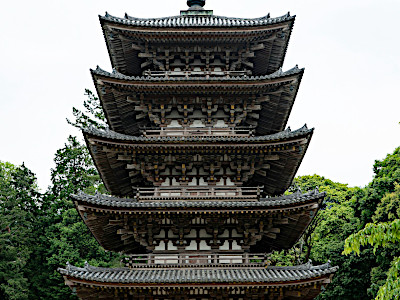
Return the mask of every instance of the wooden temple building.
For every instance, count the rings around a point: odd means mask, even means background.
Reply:
[[[283,195],[291,183],[307,150],[314,130],[305,126],[296,130],[285,129],[304,71],[297,66],[287,71],[281,70],[295,18],[289,14],[277,18],[265,17],[253,19],[220,17],[203,8],[205,0],[188,0],[189,9],[174,17],[141,19],[127,15],[123,18],[108,15],[99,18],[113,67],[112,73],[98,68],[91,72],[110,129],[83,128],[85,140],[102,179],[111,196],[79,194],[71,196],[80,215],[100,245],[106,250],[124,253],[128,256],[124,268],[113,269],[99,268],[88,265],[82,268],[69,265],[59,270],[68,286],[82,299],[200,300],[207,299],[230,299],[234,300],[257,299],[314,299],[330,281],[337,268],[329,265],[313,266],[309,264],[292,267],[276,267],[268,265],[267,253],[292,247],[299,239],[316,214],[326,194],[316,191]]]

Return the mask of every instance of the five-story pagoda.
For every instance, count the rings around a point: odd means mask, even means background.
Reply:
[[[69,265],[61,271],[67,284],[83,299],[313,299],[330,280],[336,270],[328,264],[319,266],[271,267],[266,264],[266,253],[274,250],[289,249],[296,243],[316,214],[325,195],[317,191],[282,196],[292,181],[308,147],[313,131],[305,127],[292,131],[285,128],[304,70],[295,67],[287,71],[281,70],[295,18],[289,14],[276,18],[241,19],[215,16],[212,11],[203,9],[205,1],[188,0],[189,9],[174,18],[138,19],[125,14],[124,19],[105,14],[100,20],[114,71],[110,73],[98,68],[91,72],[110,130],[83,129],[85,140],[106,187],[113,196],[80,194],[72,196],[78,211],[96,239],[106,250],[120,252],[130,255],[125,268],[117,269],[98,268],[86,265],[83,269]]]

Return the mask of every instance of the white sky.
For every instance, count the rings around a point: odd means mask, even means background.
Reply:
[[[306,123],[316,129],[311,145],[297,175],[316,174],[354,186],[365,186],[372,178],[372,166],[375,159],[380,159],[400,145],[400,103],[399,99],[400,77],[400,0],[340,0],[332,1],[310,0],[249,0],[245,1],[207,0],[206,9],[213,9],[215,14],[236,17],[261,17],[270,12],[272,17],[280,16],[289,11],[297,17],[284,65],[285,70],[297,64],[306,70],[288,125],[294,130]],[[159,17],[179,14],[180,9],[186,9],[186,0],[155,1],[55,0],[15,0],[3,3],[0,27],[0,160],[19,164],[23,162],[37,174],[39,184],[44,190],[49,183],[54,153],[61,148],[70,134],[82,135],[67,124],[65,119],[71,116],[72,106],[81,107],[85,87],[95,90],[88,70],[98,65],[107,70],[112,70],[97,15],[108,11],[111,15],[122,16],[126,13],[139,17]]]

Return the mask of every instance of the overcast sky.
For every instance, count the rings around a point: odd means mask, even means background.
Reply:
[[[305,124],[317,128],[298,175],[319,174],[336,181],[347,183],[352,186],[364,186],[373,178],[372,166],[375,159],[380,159],[400,145],[400,101],[399,97],[400,79],[400,0],[337,0],[333,1],[309,0],[207,0],[205,8],[214,10],[214,14],[235,17],[261,17],[270,12],[273,18],[289,12],[297,15],[284,66],[285,70],[297,65],[307,68],[288,124],[294,130]],[[78,135],[81,139],[81,134],[66,123],[65,119],[71,116],[72,106],[82,107],[84,88],[94,89],[89,70],[99,65],[106,70],[112,70],[97,15],[107,11],[113,15],[122,17],[125,12],[135,17],[156,17],[177,15],[181,9],[186,9],[186,0],[155,1],[55,0],[15,0],[3,3],[0,24],[0,160],[19,164],[23,162],[37,174],[39,184],[43,191],[48,186],[54,153],[61,148],[70,134]]]

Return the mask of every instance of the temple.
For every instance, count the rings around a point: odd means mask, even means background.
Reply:
[[[188,300],[221,299],[243,300],[248,299],[314,299],[331,280],[337,269],[329,264],[314,266],[310,263],[289,267],[269,266],[268,254],[275,250],[289,249],[295,245],[316,215],[325,196],[317,190],[301,193],[286,194],[307,150],[314,131],[306,126],[295,130],[286,127],[304,71],[296,66],[284,72],[282,67],[295,18],[289,14],[276,18],[268,16],[254,19],[220,17],[203,8],[205,0],[187,0],[188,9],[181,11],[179,16],[149,19],[140,19],[127,15],[123,18],[108,15],[99,17],[113,68],[112,73],[97,67],[91,74],[108,123],[108,129],[83,128],[83,134],[93,160],[110,195],[80,193],[71,197],[80,215],[98,242],[104,249],[126,254],[125,268],[76,267],[69,264],[59,270],[68,286],[82,299],[133,299],[150,300],[183,299]]]

